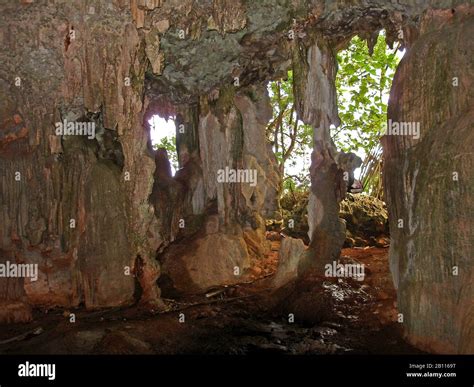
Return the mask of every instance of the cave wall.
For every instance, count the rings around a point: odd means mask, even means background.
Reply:
[[[169,236],[170,245],[159,257],[162,267],[161,287],[189,293],[204,290],[213,286],[238,282],[253,259],[262,258],[266,248],[264,215],[277,210],[277,193],[279,189],[280,179],[265,137],[265,129],[271,117],[271,109],[266,87],[250,87],[239,91],[233,85],[222,88],[214,98],[202,97],[198,106],[187,108],[197,112],[182,112],[177,123],[178,129],[181,125],[192,133],[177,132],[177,147],[181,167],[174,178],[156,176],[153,199],[159,217],[172,226],[172,232]],[[241,182],[221,181],[219,177],[226,170],[246,173],[250,180]],[[173,204],[170,211],[169,203],[162,200],[165,195]],[[182,229],[176,226],[181,218],[183,223]],[[185,117],[197,117],[188,122]]]
[[[147,135],[142,124],[144,76],[145,65],[143,43],[126,7],[119,3],[111,7],[108,1],[93,4],[61,2],[48,6],[43,3],[21,4],[3,3],[1,19],[2,65],[1,70],[2,128],[0,163],[2,178],[0,201],[3,210],[0,228],[2,261],[39,264],[39,279],[33,282],[21,279],[1,279],[4,304],[15,304],[18,311],[11,319],[6,312],[5,319],[26,320],[30,318],[28,304],[47,307],[84,305],[88,308],[124,305],[133,303],[136,281],[126,270],[136,271],[143,285],[143,300],[157,301],[158,290],[146,287],[144,278],[159,276],[154,254],[160,242],[156,227],[150,227],[157,222],[148,199],[151,190],[154,162],[146,150]],[[57,136],[55,124],[64,120],[71,122],[94,122],[96,136]],[[17,172],[21,174],[19,181],[14,180]],[[141,265],[139,272],[135,266],[138,261]]]
[[[417,38],[408,51],[396,72],[390,96],[388,118],[395,122],[420,123],[420,136],[402,135],[388,135],[384,137],[384,183],[390,216],[391,243],[390,248],[390,263],[395,285],[398,289],[398,305],[409,340],[414,344],[429,351],[448,353],[474,353],[474,299],[472,245],[474,239],[472,223],[473,203],[473,160],[474,130],[473,91],[474,65],[472,61],[473,43],[468,37],[474,34],[473,8],[461,7],[455,10],[431,12],[425,15]]]

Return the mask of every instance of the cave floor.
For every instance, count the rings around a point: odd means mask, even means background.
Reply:
[[[268,305],[274,290],[270,287],[271,275],[277,266],[276,245],[274,251],[255,267],[245,283],[225,288],[218,288],[203,295],[174,300],[165,300],[169,311],[154,314],[136,307],[88,312],[79,309],[71,311],[54,309],[47,312],[36,311],[32,323],[0,326],[0,354],[264,354],[268,353],[285,354],[410,354],[421,353],[403,340],[400,324],[396,322],[396,295],[391,281],[387,259],[388,249],[378,248],[355,248],[342,250],[342,263],[357,262],[365,264],[365,280],[361,282],[344,278],[324,284],[325,291],[333,298],[333,309],[328,319],[315,325],[290,323],[287,315],[269,311]],[[71,312],[75,313],[77,322],[71,323],[68,317]]]

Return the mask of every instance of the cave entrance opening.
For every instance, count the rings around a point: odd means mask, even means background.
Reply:
[[[337,161],[340,168],[348,171],[347,196],[341,203],[339,216],[345,220],[347,229],[343,248],[339,261],[332,264],[327,276],[339,277],[343,281],[348,280],[347,290],[352,287],[355,292],[367,285],[374,287],[383,305],[379,314],[386,316],[395,312],[396,295],[388,263],[389,231],[388,211],[383,200],[382,170],[383,156],[380,141],[386,128],[389,94],[395,71],[404,53],[396,43],[392,48],[388,47],[383,29],[372,46],[356,35],[337,54],[338,71],[336,78],[337,104],[341,125],[330,127],[331,140],[341,156]],[[313,145],[313,128],[297,119],[294,103],[292,71],[288,71],[285,78],[269,82],[268,89],[273,112],[273,116],[267,127],[267,137],[277,161],[281,178],[279,205],[282,220],[280,224],[267,220],[267,235],[278,240],[288,237],[300,239],[307,245],[309,244],[308,228],[308,200],[310,193],[310,175],[309,170]],[[345,282],[335,292],[336,296],[344,293]],[[359,158],[363,163],[355,166],[352,160]]]
[[[271,147],[280,178],[279,197],[279,214],[282,219],[267,220],[268,230],[272,239],[278,238],[273,232],[280,232],[284,235],[288,235],[297,238],[302,239],[305,244],[309,244],[307,214],[308,195],[310,186],[310,169],[313,135],[313,128],[309,125],[304,124],[297,116],[293,91],[293,71],[289,70],[284,78],[278,79],[268,83],[267,88],[272,110],[272,118],[269,122],[266,129],[266,138]]]
[[[360,321],[369,324],[368,315],[374,315],[381,324],[397,321],[397,298],[389,263],[389,214],[384,199],[383,178],[382,174],[383,156],[381,140],[386,133],[387,121],[387,112],[392,81],[400,61],[404,54],[404,50],[400,50],[400,43],[395,42],[392,48],[387,45],[385,30],[381,30],[376,40],[367,41],[355,35],[337,54],[337,66],[336,83],[338,115],[340,119],[340,125],[330,127],[331,138],[338,151],[359,156],[363,163],[352,172],[354,165],[346,166],[338,160],[339,167],[350,171],[346,197],[340,204],[339,217],[345,220],[346,228],[345,240],[339,260],[342,270],[329,270],[334,276],[347,278],[338,279],[341,302],[349,303],[359,297],[367,304],[367,313],[358,312]],[[360,276],[350,279],[351,270]],[[345,285],[351,285],[350,292],[343,291]]]
[[[160,150],[166,152],[166,156],[170,163],[172,177],[174,176],[179,167],[178,166],[178,157],[176,149],[176,128],[175,117],[162,118],[160,115],[154,113],[148,121],[150,132],[150,138],[152,147],[155,151]]]
[[[395,42],[392,47],[387,45],[385,30],[380,30],[376,39],[367,41],[355,35],[337,54],[338,69],[336,79],[338,113],[341,124],[337,127],[331,127],[331,137],[338,151],[355,154],[362,159],[362,164],[354,172],[349,181],[347,198],[340,204],[340,217],[346,221],[346,236],[343,253],[347,252],[351,253],[353,249],[365,249],[369,258],[373,248],[385,249],[383,270],[389,277],[388,251],[389,239],[389,215],[384,201],[383,178],[382,174],[383,156],[381,141],[386,132],[387,124],[387,111],[391,86],[395,72],[405,52],[401,47],[401,43]],[[361,256],[357,251],[356,256]]]
[[[404,50],[400,50],[401,43],[394,43],[392,47],[387,46],[385,30],[380,30],[376,40],[369,42],[356,35],[350,40],[345,48],[340,50],[337,54],[338,69],[336,77],[336,82],[338,113],[341,123],[338,127],[331,126],[331,137],[338,150],[346,152],[353,152],[363,160],[362,165],[354,171],[354,176],[358,181],[355,188],[364,194],[383,200],[382,169],[383,156],[380,140],[386,131],[388,99],[392,82],[397,67],[404,54]]]

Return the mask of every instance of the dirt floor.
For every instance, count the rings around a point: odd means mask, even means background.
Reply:
[[[82,310],[64,310],[36,311],[33,322],[26,324],[0,326],[0,354],[96,354],[100,353],[123,354],[257,354],[273,353],[284,354],[404,354],[421,353],[403,340],[401,326],[396,321],[396,297],[388,267],[388,248],[359,248],[343,249],[341,259],[342,263],[362,262],[365,266],[365,280],[360,282],[353,279],[342,278],[322,281],[321,294],[315,296],[326,301],[322,304],[315,302],[314,309],[319,321],[314,323],[299,319],[296,312],[294,322],[289,321],[288,314],[278,307],[278,298],[270,284],[278,259],[277,253],[279,242],[273,242],[273,251],[252,270],[245,283],[236,286],[216,288],[204,294],[176,300],[166,300],[168,311],[160,313],[151,313],[136,307],[89,312]],[[76,313],[76,322],[70,323],[70,313]],[[319,312],[321,305],[330,310]]]

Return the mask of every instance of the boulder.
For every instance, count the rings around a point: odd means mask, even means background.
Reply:
[[[304,254],[306,247],[301,239],[297,239],[288,237],[283,239],[282,238],[279,254],[279,258],[277,270],[273,280],[273,284],[275,287],[279,287],[287,283],[298,276],[298,266]]]
[[[234,284],[242,280],[242,275],[246,269],[250,267],[249,254],[244,240],[241,236],[213,233],[188,243],[172,244],[162,257],[162,282],[160,282],[164,295],[171,294],[175,292],[186,294],[203,292],[214,286]]]
[[[378,243],[377,240],[382,239],[389,235],[388,218],[388,211],[384,202],[372,196],[348,193],[346,197],[340,204],[340,209],[339,216],[346,221],[346,239],[345,246],[348,248],[352,238],[356,241],[358,246],[388,244],[383,242]]]

